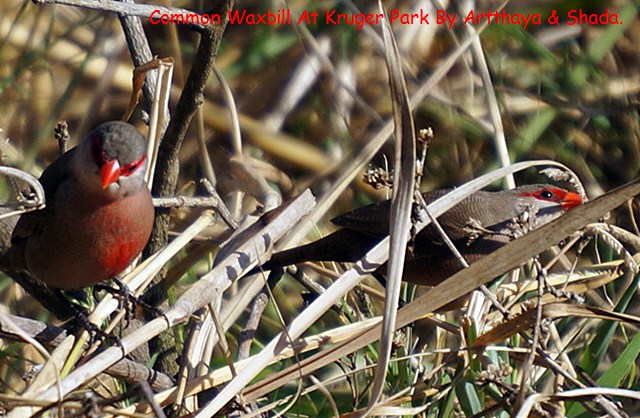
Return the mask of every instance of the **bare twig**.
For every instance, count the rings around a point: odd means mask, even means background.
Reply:
[[[70,137],[68,129],[68,125],[66,121],[61,121],[56,124],[54,131],[54,135],[58,145],[60,156],[67,152],[68,146],[68,142],[70,139]]]
[[[3,213],[0,216],[0,220],[11,216],[20,215],[27,212],[44,208],[45,202],[45,195],[44,190],[38,179],[28,173],[13,167],[0,166],[0,175],[11,177],[15,178],[27,184],[30,188],[32,192],[24,196],[24,199],[15,203],[2,205],[2,207],[18,207],[19,210]]]
[[[178,154],[188,127],[196,111],[202,102],[204,89],[212,70],[212,64],[223,32],[226,26],[226,19],[224,24],[214,30],[210,28],[201,32],[201,37],[196,58],[172,118],[160,146],[153,186],[153,194],[158,197],[172,196],[176,189],[178,177]],[[165,246],[168,238],[169,214],[168,210],[160,210],[157,215],[153,234],[144,254],[148,255],[156,252]],[[155,304],[166,298],[166,292],[161,291],[155,294],[147,295],[150,303]],[[219,6],[221,11],[231,10],[232,2],[224,2]],[[160,282],[163,277],[158,277],[155,282]]]
[[[250,353],[251,344],[264,310],[266,308],[268,301],[268,297],[267,292],[264,290],[256,297],[245,327],[239,339],[238,357],[238,361],[248,358]]]

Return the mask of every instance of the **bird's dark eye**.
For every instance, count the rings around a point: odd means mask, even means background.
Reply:
[[[547,189],[540,191],[540,197],[544,199],[550,200],[554,198],[554,193],[549,190],[545,190]]]
[[[122,168],[121,171],[123,175],[128,175],[135,171],[136,167],[137,169],[138,163],[136,162],[134,162]]]
[[[125,176],[129,176],[130,175],[138,169],[141,164],[142,164],[146,157],[146,155],[143,156],[143,157],[136,161],[134,161],[120,168],[121,175]]]

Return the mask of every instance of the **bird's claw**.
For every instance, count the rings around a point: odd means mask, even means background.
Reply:
[[[120,346],[120,340],[116,337],[107,333],[103,330],[97,325],[90,321],[87,312],[73,302],[68,302],[74,312],[76,320],[82,328],[90,334],[90,342],[93,343],[101,341],[110,341],[115,344]]]
[[[103,290],[111,294],[118,299],[120,309],[124,309],[125,313],[125,328],[129,326],[131,320],[135,314],[135,307],[138,306],[147,311],[158,316],[163,315],[163,312],[157,308],[144,302],[133,293],[128,286],[117,277],[113,277],[113,281],[117,288],[102,284],[97,284],[94,286],[94,290]]]
[[[133,295],[128,287],[124,283],[114,280],[118,288],[114,288],[106,284],[99,283],[95,285],[93,289],[94,293],[97,291],[104,291],[114,296],[118,301],[118,309],[124,309],[125,315],[124,319],[126,328],[129,324],[131,319],[134,315],[134,303],[135,295]]]
[[[473,244],[477,239],[481,238],[486,235],[492,236],[498,234],[498,233],[492,230],[483,227],[481,222],[477,219],[473,218],[469,218],[466,224],[463,228],[464,234],[468,234],[467,241],[467,246]]]
[[[126,299],[127,304],[130,308],[136,305],[151,314],[158,316],[163,316],[164,312],[156,307],[146,302],[141,298],[135,296],[128,286],[117,277],[115,277],[112,279]],[[130,309],[129,314],[129,320],[132,316],[131,314],[133,311],[133,309]]]

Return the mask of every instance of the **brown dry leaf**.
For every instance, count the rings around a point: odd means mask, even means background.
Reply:
[[[640,324],[640,318],[636,316],[619,313],[587,305],[563,303],[550,303],[542,307],[542,319],[556,319],[564,317],[573,316],[617,321],[636,324]],[[485,346],[503,341],[515,334],[535,326],[537,313],[535,307],[498,325],[493,329],[477,338],[473,345],[475,347]]]
[[[564,292],[572,292],[578,294],[583,294],[589,290],[598,288],[618,278],[624,274],[624,260],[616,260],[609,262],[603,263],[578,269],[570,273],[563,272],[561,273],[549,274],[545,279],[549,285],[553,286]],[[522,287],[516,283],[511,283],[500,286],[499,292],[504,292],[508,295],[523,294],[537,291],[538,285],[534,280]]]

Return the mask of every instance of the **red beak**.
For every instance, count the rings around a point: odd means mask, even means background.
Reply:
[[[100,173],[102,184],[102,188],[105,189],[111,184],[119,180],[121,173],[120,165],[117,159],[115,159],[105,163],[100,169]]]
[[[582,204],[582,199],[580,195],[576,193],[572,192],[567,192],[562,202],[562,206],[563,210],[567,211],[572,209]]]

